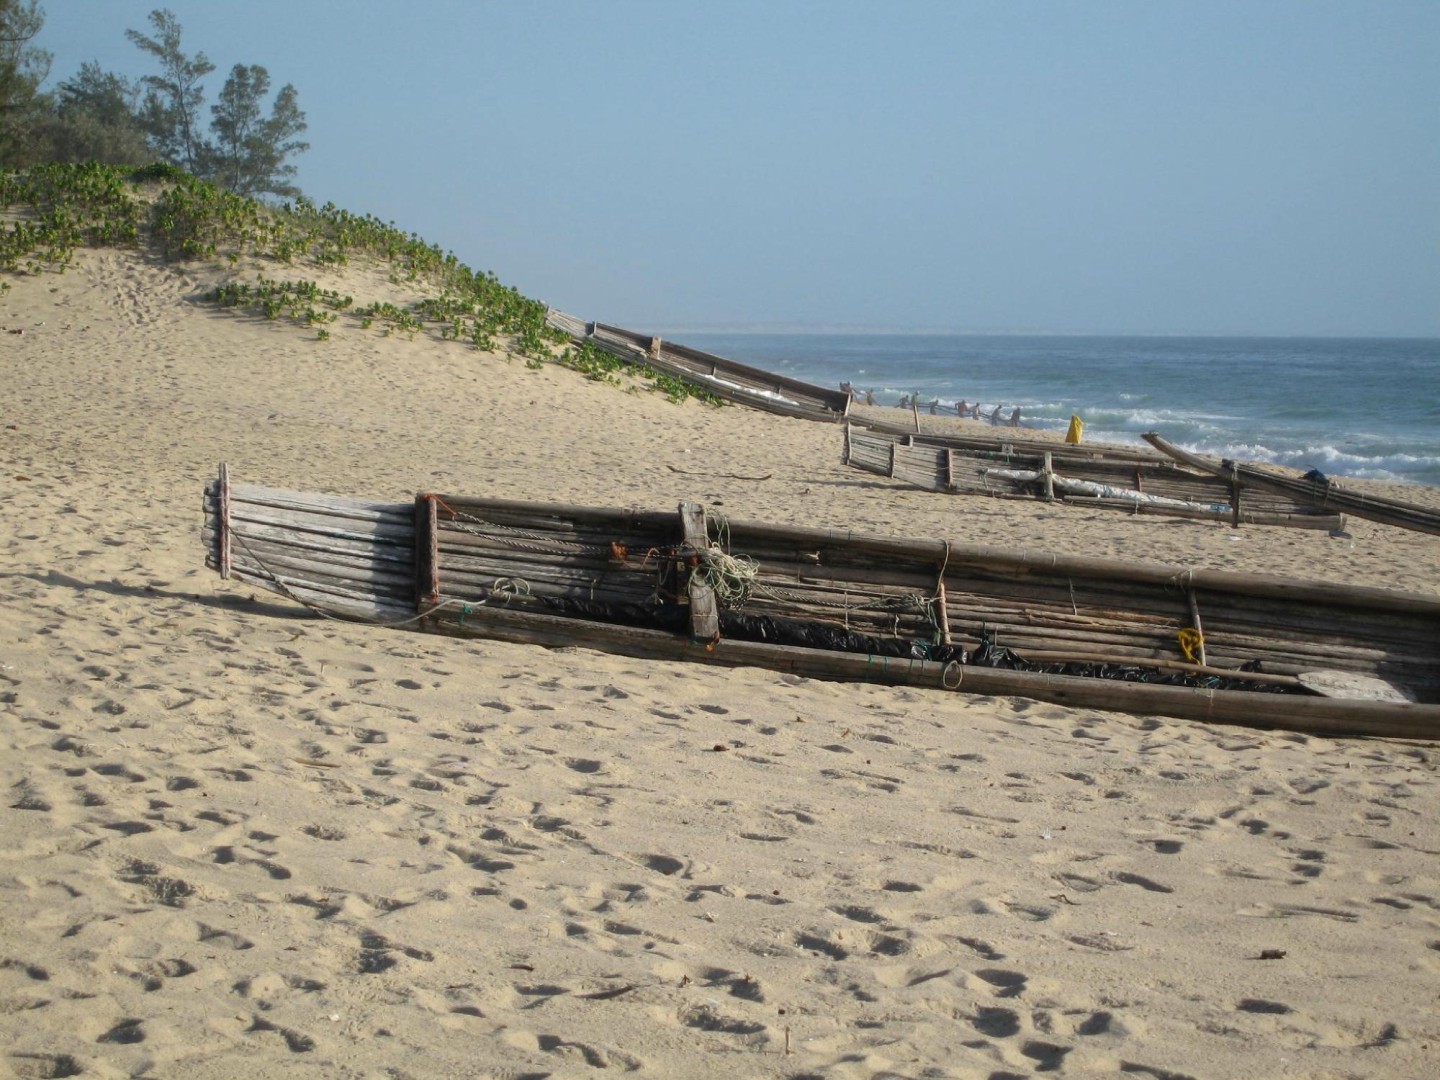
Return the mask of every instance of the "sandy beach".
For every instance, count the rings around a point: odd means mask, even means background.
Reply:
[[[202,489],[224,460],[236,481],[403,501],[419,490],[664,510],[692,497],[738,517],[1440,592],[1438,538],[1352,519],[1345,537],[929,494],[842,468],[836,427],[636,393],[432,337],[387,336],[341,321],[328,339],[198,302],[209,274],[103,250],[80,253],[67,273],[13,277],[0,306],[0,333],[0,767],[6,792],[0,848],[0,1075],[19,1077],[765,1077],[1422,1077],[1440,1069],[1440,748],[1401,741],[1331,739],[1062,708],[1021,700],[855,685],[422,635],[329,620],[206,571],[200,538]],[[365,301],[404,298],[383,273],[356,268],[316,279]],[[1374,485],[1373,490],[1439,506],[1440,490]]]

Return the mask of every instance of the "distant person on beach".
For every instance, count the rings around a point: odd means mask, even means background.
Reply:
[[[957,403],[956,409],[958,417],[963,418],[966,414],[970,407],[967,401],[962,400]]]
[[[939,403],[938,398],[929,403],[929,412],[932,416],[936,414]]]
[[[865,392],[865,402],[867,405],[874,406],[876,402],[873,389],[867,389]]]
[[[911,403],[911,399],[910,395],[903,395],[897,407],[903,409],[909,408]]]
[[[1021,408],[1016,406],[1011,415],[1009,421],[1009,426],[1014,427],[1019,427],[1021,420]]]
[[[1003,409],[1003,405],[997,404],[992,412],[989,414],[988,419],[991,424],[1000,424],[1000,415]]]

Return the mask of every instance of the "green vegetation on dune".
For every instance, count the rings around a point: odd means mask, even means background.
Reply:
[[[354,299],[307,280],[273,279],[258,273],[253,283],[233,279],[216,286],[205,298],[220,307],[313,328],[319,341],[331,338],[328,327],[345,314],[361,327],[468,343],[478,351],[503,351],[522,356],[532,368],[555,362],[599,381],[619,384],[622,369],[678,403],[692,396],[716,405],[720,399],[684,381],[644,367],[629,366],[587,344],[562,348],[570,338],[546,324],[547,306],[501,283],[493,273],[473,271],[451,253],[369,215],[359,216],[327,204],[321,208],[302,198],[278,208],[238,195],[164,163],[138,168],[89,163],[44,165],[0,176],[0,210],[8,219],[0,230],[0,274],[63,273],[79,248],[119,248],[145,252],[171,262],[205,263],[237,273],[240,260],[328,270],[359,262],[388,268],[391,281],[425,295],[404,307],[387,301],[356,306]]]

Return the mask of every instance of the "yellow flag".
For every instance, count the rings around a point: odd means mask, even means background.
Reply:
[[[1078,415],[1072,415],[1065,440],[1067,444],[1077,445],[1082,444],[1084,423]]]

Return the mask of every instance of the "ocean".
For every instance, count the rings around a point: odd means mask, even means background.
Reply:
[[[1073,414],[1084,420],[1086,440],[1141,445],[1140,433],[1152,431],[1193,452],[1247,461],[1279,464],[1339,477],[1363,477],[1440,487],[1440,339],[1299,339],[1265,338],[932,335],[921,334],[677,333],[674,341],[829,388],[849,380],[858,391],[873,390],[877,404],[898,405],[903,395],[917,394],[924,404],[937,399],[952,412],[957,401],[979,402],[987,415],[998,404],[1006,417],[1018,406],[1027,427],[1065,431]]]

